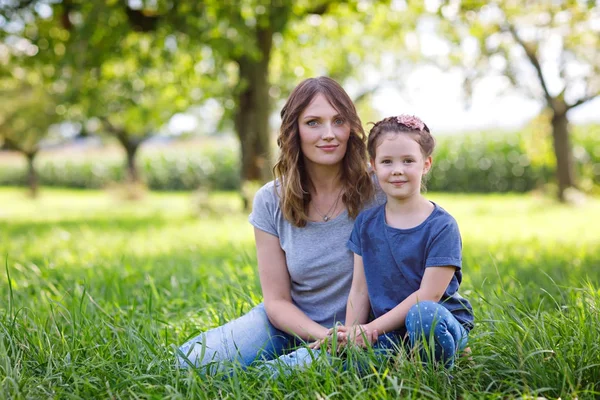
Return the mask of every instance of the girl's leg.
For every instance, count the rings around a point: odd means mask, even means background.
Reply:
[[[202,333],[184,344],[179,348],[177,356],[179,366],[183,368],[191,366],[195,367],[206,366],[209,373],[225,369],[227,364],[234,362],[246,367],[254,361],[261,358],[266,359],[272,359],[282,354],[292,343],[293,337],[275,328],[269,321],[263,304],[261,303],[246,314],[224,325]]]
[[[413,306],[409,311],[406,320],[406,327],[409,335],[410,345],[414,348],[419,342],[430,343],[433,338],[433,345],[425,346],[422,353],[422,359],[427,361],[431,356],[431,350],[436,361],[441,361],[448,367],[452,367],[456,353],[462,351],[466,346],[468,338],[468,333],[453,315],[444,307],[438,303],[431,301],[424,301]]]

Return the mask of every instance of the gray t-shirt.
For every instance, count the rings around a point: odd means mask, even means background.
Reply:
[[[335,218],[327,222],[308,222],[304,228],[295,227],[285,219],[280,208],[280,199],[274,190],[275,182],[271,181],[265,185],[256,193],[252,212],[249,217],[250,223],[255,227],[279,238],[281,247],[285,253],[286,261],[291,283],[291,296],[295,305],[314,321],[326,327],[332,327],[337,321],[344,323],[347,299],[351,285],[353,270],[353,253],[345,246],[352,231],[354,222],[345,210]]]

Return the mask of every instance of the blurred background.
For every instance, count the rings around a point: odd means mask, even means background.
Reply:
[[[179,0],[0,0],[0,186],[20,186],[35,198],[45,186],[92,189],[124,187],[128,198],[140,197],[147,191],[239,191],[247,208],[256,187],[269,179],[277,150],[274,138],[280,122],[279,111],[291,89],[305,78],[325,74],[339,81],[355,101],[365,126],[385,116],[406,113],[419,115],[431,128],[439,143],[428,185],[430,191],[481,193],[539,191],[566,203],[600,193],[600,8],[596,1],[501,1],[235,0],[213,1]]]

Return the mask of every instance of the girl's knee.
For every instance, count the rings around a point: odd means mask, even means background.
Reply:
[[[406,326],[410,331],[412,327],[416,328],[420,325],[430,324],[436,319],[437,311],[440,306],[439,304],[433,301],[424,301],[416,304],[411,307],[408,312],[406,319]]]

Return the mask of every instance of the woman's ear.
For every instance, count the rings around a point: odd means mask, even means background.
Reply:
[[[425,159],[424,164],[423,175],[425,175],[430,171],[432,164],[432,158],[433,157],[429,156]]]

